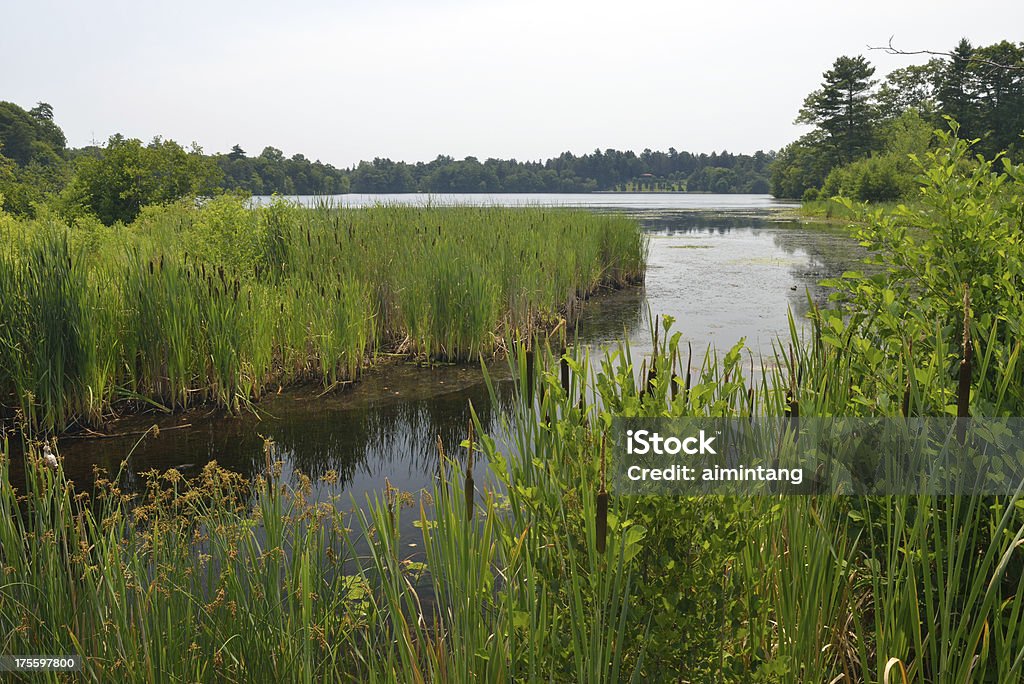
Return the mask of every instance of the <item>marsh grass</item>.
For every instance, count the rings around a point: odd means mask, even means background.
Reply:
[[[353,511],[341,500],[312,501],[307,479],[284,485],[275,446],[266,443],[263,473],[251,484],[212,465],[189,483],[178,472],[150,473],[145,495],[131,500],[113,482],[101,480],[88,502],[30,449],[26,497],[17,501],[8,480],[9,460],[0,461],[0,538],[5,581],[0,590],[0,628],[5,652],[80,652],[92,681],[148,681],[160,675],[197,680],[250,681],[254,676],[293,681],[674,681],[681,677],[727,681],[880,681],[953,682],[1016,681],[1024,655],[1023,507],[1021,494],[1005,497],[625,497],[606,492],[604,435],[612,416],[745,416],[771,411],[837,412],[850,393],[819,391],[862,372],[844,346],[790,346],[755,384],[738,347],[689,370],[680,359],[689,358],[667,319],[651,357],[635,360],[626,343],[592,360],[584,348],[543,339],[515,345],[509,359],[518,396],[502,419],[511,446],[501,450],[475,419],[462,444],[440,444],[438,478],[419,499],[391,488]],[[468,480],[465,463],[470,445],[489,466],[485,479]],[[411,540],[402,533],[401,517],[412,515],[419,529]]]
[[[234,198],[217,198],[198,208],[185,205],[148,208],[133,225],[89,233],[47,221],[23,222],[0,216],[0,415],[9,422],[17,414],[31,426],[57,432],[75,424],[97,427],[116,411],[143,405],[175,410],[209,402],[234,412],[276,386],[313,379],[332,389],[356,379],[362,367],[380,352],[401,352],[425,362],[476,360],[506,349],[514,340],[578,315],[580,300],[601,289],[620,287],[643,279],[646,244],[635,222],[622,217],[548,208],[414,207],[384,206],[362,209],[321,206],[307,210],[281,202],[262,208],[247,208]]]

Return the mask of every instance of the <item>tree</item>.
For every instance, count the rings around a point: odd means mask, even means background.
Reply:
[[[875,70],[862,56],[852,57],[842,56],[835,61],[832,68],[823,74],[822,87],[808,95],[797,119],[797,123],[811,124],[822,130],[826,135],[828,143],[834,148],[841,163],[849,162],[871,149],[872,131],[876,117],[876,110],[870,99],[871,91],[877,81],[871,79]]]
[[[267,145],[260,154],[260,158],[267,161],[276,163],[284,161],[285,158],[281,150]]]
[[[238,143],[232,146],[230,153],[226,156],[233,161],[246,158],[246,153],[242,147]]]
[[[30,111],[26,111],[16,104],[8,102],[0,102],[0,153],[22,166],[35,162],[46,165],[59,164],[64,156],[66,140],[62,131],[53,121],[53,109],[48,103],[40,103]]]
[[[955,49],[950,54],[950,59],[936,76],[936,95],[944,114],[956,120],[960,125],[960,134],[971,138],[976,134],[978,121],[975,75],[972,65],[975,56],[973,46],[966,38],[962,38]]]
[[[142,207],[148,204],[165,203],[185,197],[212,193],[219,183],[219,170],[212,158],[203,156],[201,149],[194,144],[188,152],[172,140],[163,140],[157,137],[146,147],[137,139],[127,139],[120,135],[113,135],[99,156],[87,156],[80,159],[76,175],[72,182],[73,190],[79,201],[99,219],[108,225],[118,221],[128,223],[135,219]]]
[[[821,187],[830,171],[835,165],[832,147],[825,144],[824,135],[819,129],[807,134],[780,150],[771,166],[770,186],[772,194],[777,197],[798,199],[803,197],[807,190]]]
[[[934,114],[938,106],[936,98],[935,84],[944,64],[941,59],[933,58],[923,65],[912,65],[894,70],[887,75],[877,94],[878,113],[882,119],[889,120],[895,119],[908,111],[914,111],[927,117]]]
[[[999,68],[991,65],[1024,67],[1024,47],[1005,41],[993,45],[979,48],[975,52],[976,60],[972,63],[975,79],[978,116],[976,134],[983,138],[980,151],[988,156],[1011,149],[1020,144],[1020,137],[1024,129],[1024,68]]]

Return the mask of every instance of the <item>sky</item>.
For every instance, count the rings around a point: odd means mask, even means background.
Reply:
[[[805,96],[819,86],[822,74],[838,56],[864,54],[877,68],[876,77],[927,58],[887,55],[867,48],[892,43],[903,50],[951,50],[964,35],[977,45],[1024,40],[1024,1],[905,0],[818,1],[650,0],[644,2],[407,0],[290,2],[197,0],[157,3],[98,0],[69,2],[0,0],[0,98],[29,108],[39,101],[49,102],[72,147],[104,141],[115,132],[149,141],[155,135],[201,146],[208,153],[226,152],[236,143],[253,156],[269,145],[343,168],[378,157],[417,162],[444,156],[540,160],[568,151],[580,155],[598,148],[744,152],[780,148],[807,130],[792,123]]]

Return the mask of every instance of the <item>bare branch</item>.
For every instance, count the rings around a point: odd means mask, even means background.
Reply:
[[[927,50],[904,50],[896,48],[893,43],[894,36],[891,36],[886,46],[867,46],[869,50],[876,51],[882,51],[890,55],[910,56],[919,55],[953,58],[954,52],[943,52]],[[1024,64],[1005,64],[974,56],[970,56],[967,60],[973,63],[997,69],[1012,71],[1024,71]]]

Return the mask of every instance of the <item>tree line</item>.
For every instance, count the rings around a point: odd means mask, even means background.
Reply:
[[[989,158],[1003,152],[1012,158],[1020,154],[1024,129],[1024,43],[1001,42],[976,48],[965,37],[950,52],[932,56],[927,62],[896,69],[880,81],[874,78],[875,68],[862,56],[840,56],[824,74],[820,88],[806,96],[795,123],[813,125],[813,130],[779,151],[771,172],[771,192],[778,197],[812,199],[840,194],[862,200],[880,201],[902,199],[914,190],[914,168],[908,156],[928,150],[933,130],[953,123],[962,139],[978,139],[977,152]]]
[[[671,148],[666,152],[645,149],[640,153],[610,149],[577,156],[569,152],[544,161],[438,157],[429,162],[409,163],[379,158],[342,169],[296,154],[288,158],[280,149],[268,146],[252,157],[238,144],[225,154],[206,154],[196,143],[187,148],[174,141],[156,137],[147,143],[117,134],[103,144],[70,149],[49,104],[40,103],[28,111],[11,102],[0,102],[0,208],[9,213],[32,216],[45,207],[68,219],[91,215],[106,224],[132,221],[144,205],[170,202],[185,197],[231,192],[255,195],[328,195],[348,193],[475,193],[551,193],[613,191],[675,191],[732,193],[767,193],[774,152],[696,154]]]
[[[666,191],[741,193],[766,193],[768,189],[768,167],[775,154],[760,151],[752,155],[728,153],[695,154],[670,148],[667,152],[646,149],[639,153],[610,149],[577,156],[568,152],[542,162],[493,159],[480,160],[473,156],[460,160],[442,155],[430,162],[411,164],[380,158],[358,164],[350,174],[352,192],[512,192]]]

